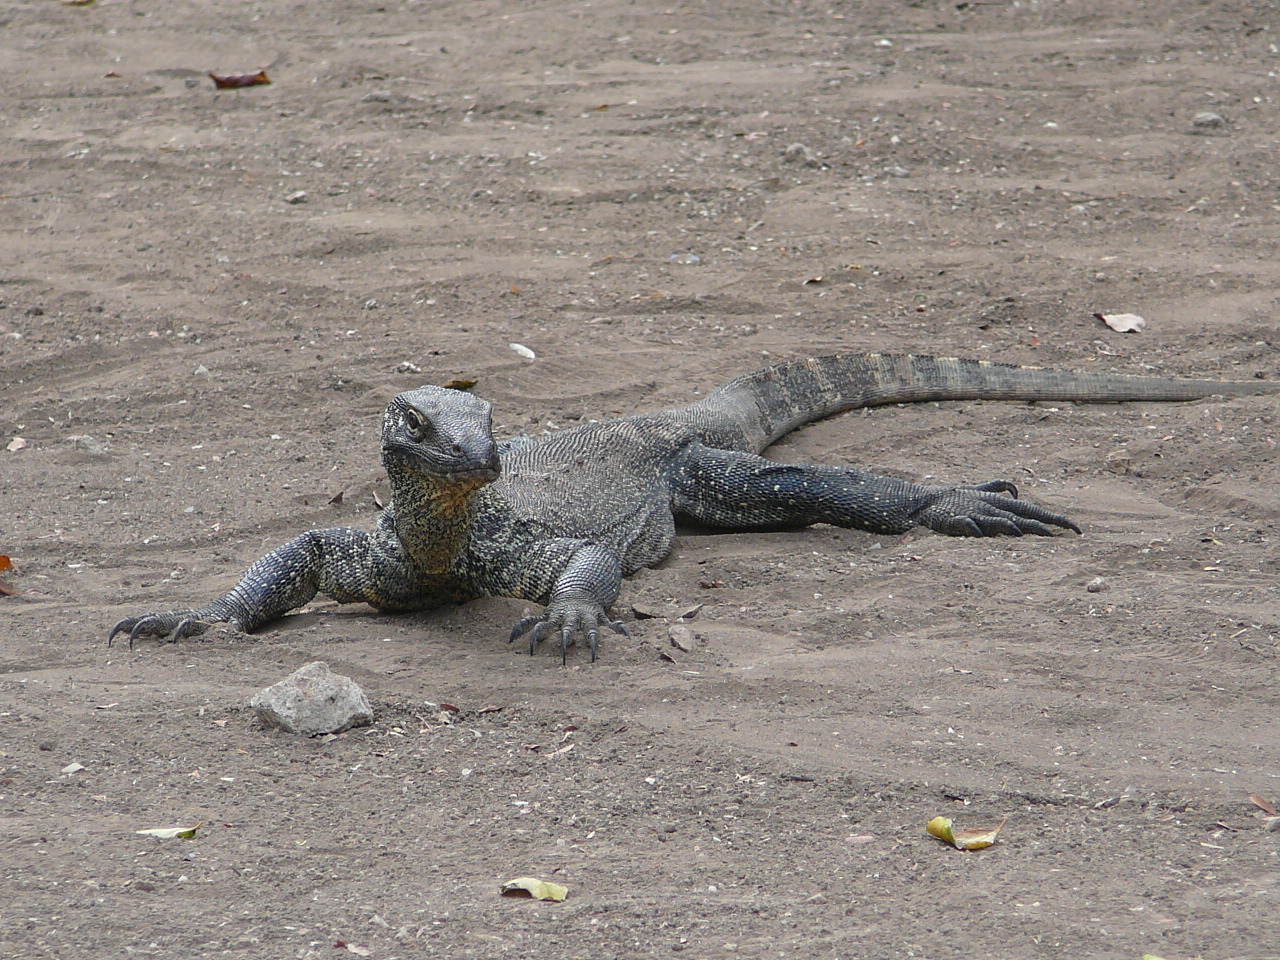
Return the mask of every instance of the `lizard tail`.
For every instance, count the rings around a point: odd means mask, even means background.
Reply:
[[[758,452],[798,426],[847,410],[896,403],[976,399],[996,400],[1114,402],[1123,401],[1185,401],[1217,395],[1236,396],[1280,391],[1280,382],[1195,380],[1120,375],[1108,373],[1073,373],[987,361],[906,354],[850,353],[786,361],[734,379],[686,409],[686,417],[703,432],[708,445]]]

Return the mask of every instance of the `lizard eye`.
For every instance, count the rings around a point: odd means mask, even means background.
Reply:
[[[405,415],[405,420],[406,432],[412,441],[419,442],[426,436],[426,422],[422,416],[415,410],[411,408],[406,410]]]

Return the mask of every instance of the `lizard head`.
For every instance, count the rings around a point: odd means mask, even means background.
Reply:
[[[492,428],[491,406],[488,402],[460,391],[430,385],[399,394],[386,409],[382,435],[382,459],[390,475],[409,473],[464,495],[498,478],[501,468]]]

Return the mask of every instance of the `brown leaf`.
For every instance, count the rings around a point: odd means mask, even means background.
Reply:
[[[1265,798],[1257,793],[1248,795],[1248,799],[1256,806],[1271,816],[1277,816],[1277,811],[1273,804]]]
[[[266,85],[272,82],[264,69],[252,74],[242,74],[220,75],[212,73],[207,74],[214,81],[216,89],[231,89],[259,85]]]
[[[501,705],[490,705],[481,708],[476,712],[479,714],[486,714],[500,712],[505,708]]]
[[[443,385],[444,389],[449,389],[461,391],[465,391],[475,386],[478,380],[470,378],[452,378]]]
[[[343,501],[344,492],[342,490],[327,502],[331,505],[341,505]]]
[[[449,703],[440,703],[439,708],[444,711],[454,713],[460,712],[460,708]]]
[[[13,568],[13,564],[11,558],[7,555],[0,555],[0,571],[8,570]]]

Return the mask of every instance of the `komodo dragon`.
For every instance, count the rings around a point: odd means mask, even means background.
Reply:
[[[800,425],[847,410],[893,403],[971,399],[1089,401],[1181,401],[1210,396],[1274,392],[1280,383],[1202,381],[1059,372],[983,361],[869,353],[791,360],[736,378],[688,407],[580,425],[543,438],[495,442],[489,402],[456,390],[426,386],[397,395],[385,412],[380,450],[393,495],[372,533],[346,526],[308,531],[254,563],[229,593],[203,607],[123,618],[109,636],[191,636],[213,622],[230,622],[250,632],[323,593],[342,603],[365,602],[381,611],[421,610],[493,595],[534,600],[546,609],[515,624],[511,641],[531,631],[530,652],[548,635],[560,634],[562,657],[583,632],[595,660],[600,626],[627,633],[607,612],[618,596],[622,577],[663,560],[672,548],[677,518],[734,531],[826,523],[897,535],[918,524],[954,536],[1049,535],[1057,528],[1081,532],[1066,516],[1018,499],[1014,483],[999,479],[972,486],[922,485],[846,467],[779,464],[757,454]]]

